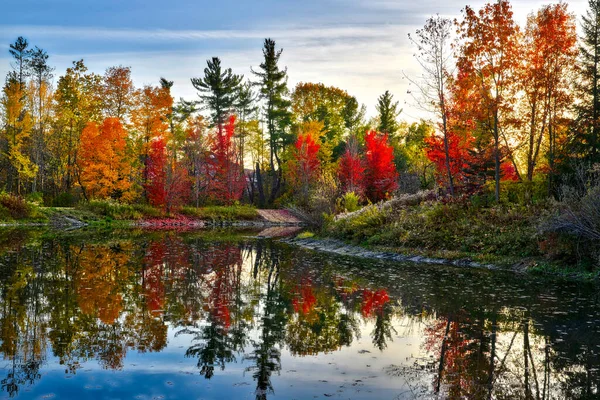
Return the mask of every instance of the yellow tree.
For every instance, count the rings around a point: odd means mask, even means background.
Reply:
[[[69,191],[75,182],[80,134],[89,121],[101,121],[101,99],[102,89],[100,76],[92,73],[87,73],[87,69],[82,60],[73,63],[73,67],[67,69],[66,74],[59,79],[55,96],[56,128],[50,145],[52,154],[55,158],[55,165],[57,185],[63,190]]]
[[[117,66],[115,67],[109,67],[106,71],[103,80],[103,98],[104,102],[103,106],[104,112],[107,117],[116,117],[124,124],[128,115],[134,103],[134,97],[135,89],[131,77],[131,70],[129,67]]]
[[[524,94],[525,115],[527,122],[525,135],[526,176],[528,181],[532,180],[546,137],[548,137],[548,160],[552,167],[555,152],[557,125],[573,102],[573,97],[570,89],[577,57],[577,35],[574,15],[568,13],[566,3],[543,6],[537,13],[529,15],[524,39],[524,66],[521,81]]]
[[[1,101],[4,117],[4,133],[7,146],[2,155],[7,159],[9,166],[7,181],[8,190],[20,194],[23,186],[37,174],[37,167],[29,157],[27,147],[30,142],[30,135],[33,124],[31,116],[26,107],[26,98],[23,87],[20,84],[16,74],[11,72],[3,89],[3,95]]]
[[[119,200],[129,201],[133,200],[135,194],[130,180],[131,172],[131,163],[127,156],[126,132],[118,118],[112,117],[104,120],[100,128],[95,122],[90,122],[84,129],[81,136],[78,163],[79,171],[79,182],[86,198],[106,198],[110,197]]]

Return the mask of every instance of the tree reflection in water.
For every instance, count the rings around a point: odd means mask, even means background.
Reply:
[[[236,361],[255,382],[255,398],[265,399],[276,390],[272,377],[280,374],[287,357],[316,357],[355,345],[362,335],[369,335],[374,349],[384,352],[401,349],[392,339],[398,336],[410,339],[420,349],[409,357],[385,368],[391,379],[402,379],[411,395],[480,399],[526,398],[535,399],[567,398],[586,399],[599,397],[600,310],[596,288],[583,285],[550,285],[538,281],[522,282],[501,276],[474,272],[466,274],[447,269],[342,262],[263,240],[208,239],[201,234],[160,232],[122,238],[95,239],[70,236],[55,240],[14,234],[13,243],[5,239],[0,244],[0,351],[6,361],[1,390],[12,398],[44,377],[42,372],[52,361],[62,365],[66,374],[71,376],[92,360],[107,370],[122,370],[129,352],[161,352],[168,346],[169,334],[189,342],[184,356],[195,359],[199,373],[209,379]]]

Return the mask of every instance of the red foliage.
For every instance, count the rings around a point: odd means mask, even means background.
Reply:
[[[147,171],[147,182],[145,186],[149,202],[152,206],[164,208],[166,211],[170,211],[172,207],[181,205],[189,195],[189,183],[186,169],[178,162],[169,162],[166,149],[166,142],[164,138],[160,137],[152,142],[150,147]]]
[[[227,125],[216,130],[216,135],[212,141],[212,148],[213,156],[210,161],[211,168],[213,172],[213,178],[209,183],[208,189],[209,195],[214,201],[223,202],[229,204],[239,200],[242,196],[245,186],[245,177],[241,168],[235,161],[237,150],[234,141],[235,122],[236,118],[232,115],[229,119]]]
[[[318,153],[321,145],[310,134],[306,133],[307,134],[299,134],[295,144],[295,150],[290,165],[290,170],[292,181],[296,186],[299,186],[305,190],[307,189],[310,183],[314,182],[317,177],[320,167],[320,162],[318,158]]]
[[[468,167],[471,157],[468,150],[472,147],[473,138],[468,134],[460,135],[449,129],[447,136],[448,142],[448,150],[450,170],[453,176],[455,184],[459,184],[464,183],[465,179],[464,171]],[[444,147],[444,140],[442,136],[434,135],[426,138],[425,142],[427,146],[426,152],[427,158],[435,164],[437,173],[438,181],[447,185],[447,180],[448,174],[446,162],[446,155]]]
[[[345,152],[342,156],[339,163],[338,175],[345,193],[354,192],[359,196],[363,196],[365,191],[365,167],[363,162],[359,155],[356,147],[353,143],[349,143]]]
[[[150,204],[157,207],[165,207],[167,195],[165,188],[166,184],[166,148],[164,138],[160,138],[153,141],[150,148],[147,171],[147,183],[145,187]]]
[[[372,291],[366,288],[363,292],[363,301],[361,309],[362,313],[364,317],[368,317],[376,313],[380,313],[383,311],[383,307],[389,300],[389,295],[385,289],[381,289],[376,291]]]
[[[300,287],[296,288],[292,301],[292,305],[295,312],[304,314],[308,314],[314,307],[316,303],[316,298],[313,292],[311,280],[306,280],[308,281],[302,283]]]
[[[501,172],[502,180],[505,181],[519,181],[519,178],[515,169],[514,165],[510,161],[506,161],[501,164]]]
[[[366,183],[365,188],[367,197],[374,202],[388,198],[398,187],[398,174],[394,162],[393,148],[388,142],[388,134],[382,135],[374,131],[370,131],[365,135],[366,151],[366,162],[365,175]]]

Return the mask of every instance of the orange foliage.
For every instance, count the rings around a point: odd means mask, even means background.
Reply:
[[[104,120],[100,127],[94,122],[88,123],[81,135],[78,165],[80,170],[79,181],[85,192],[89,198],[111,198],[130,201],[134,198],[134,193],[130,179],[131,171],[131,164],[126,153],[126,134],[118,118],[112,117]]]

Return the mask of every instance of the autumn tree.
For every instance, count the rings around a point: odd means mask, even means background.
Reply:
[[[360,197],[364,197],[365,187],[365,169],[364,162],[359,153],[358,142],[357,138],[353,135],[348,138],[345,151],[339,161],[338,172],[338,176],[342,185],[344,192],[348,193],[353,192]]]
[[[20,194],[22,189],[26,183],[36,175],[37,171],[37,167],[30,158],[27,150],[31,139],[32,119],[31,115],[26,108],[26,98],[19,80],[19,75],[15,72],[10,72],[3,89],[1,101],[4,123],[4,136],[7,148],[3,152],[8,162],[7,189]]]
[[[88,122],[99,122],[101,118],[101,77],[93,73],[88,73],[85,65],[82,60],[73,63],[72,67],[68,68],[65,74],[59,78],[55,95],[55,111],[57,118],[54,132],[51,138],[50,146],[55,162],[54,167],[60,189],[69,192],[76,181],[76,169],[80,137],[82,131]]]
[[[211,166],[209,185],[207,189],[211,198],[215,201],[227,204],[240,200],[245,187],[245,176],[236,163],[237,155],[237,151],[234,140],[236,116],[230,116],[227,123],[224,128],[215,129],[215,133],[211,144],[212,156],[209,161]]]
[[[274,40],[268,38],[264,40],[263,53],[264,60],[259,66],[259,70],[251,70],[258,80],[254,83],[259,89],[259,95],[264,103],[264,115],[268,133],[270,171],[272,178],[268,202],[272,203],[280,192],[282,181],[282,165],[280,154],[286,144],[289,144],[290,140],[288,129],[291,123],[290,101],[286,98],[288,94],[287,81],[287,69],[280,69],[278,62],[284,49],[276,50]],[[264,194],[259,201],[261,205],[265,203]],[[261,171],[257,168],[256,174],[260,177]],[[262,187],[258,191],[263,193]]]
[[[291,96],[293,116],[295,125],[299,128],[303,123],[312,122],[322,122],[324,137],[321,146],[328,146],[333,154],[335,148],[341,145],[343,136],[349,133],[359,124],[362,117],[363,109],[358,107],[358,101],[344,90],[331,86],[326,86],[321,83],[299,83],[295,88]]]
[[[525,138],[526,166],[526,176],[528,181],[532,181],[544,144],[548,143],[548,158],[552,169],[554,162],[557,130],[561,128],[557,126],[573,102],[570,86],[572,81],[577,52],[577,37],[574,17],[567,12],[567,3],[544,6],[534,14],[529,15],[525,33],[523,75],[521,81],[526,100],[524,118],[527,122]]]
[[[104,120],[100,126],[93,122],[89,122],[82,132],[81,136],[78,162],[79,170],[79,182],[82,187],[84,195],[89,199],[101,198],[99,199],[112,198],[118,200],[129,201],[133,200],[135,194],[131,182],[131,163],[127,153],[126,133],[118,117],[111,117]]]
[[[378,113],[378,121],[377,130],[390,136],[394,136],[399,128],[397,119],[402,110],[397,108],[399,103],[393,101],[393,95],[387,89],[377,100],[376,108]]]
[[[210,155],[210,146],[208,134],[208,125],[203,116],[199,115],[189,119],[187,123],[186,134],[186,138],[183,144],[184,160],[187,166],[188,174],[191,180],[192,198],[196,207],[199,207],[201,202],[205,199],[210,173],[209,163]]]
[[[178,162],[174,162],[172,158],[168,156],[166,140],[163,136],[155,137],[151,142],[148,154],[147,173],[147,177],[145,188],[149,202],[152,206],[162,208],[168,213],[172,211],[174,207],[180,206],[186,201],[189,194],[189,184],[187,172],[182,163]]]
[[[450,44],[452,25],[452,20],[438,16],[427,19],[424,28],[416,30],[416,37],[409,36],[410,40],[417,46],[418,52],[416,56],[422,70],[422,75],[420,81],[410,80],[417,85],[417,100],[422,109],[434,113],[439,124],[443,142],[445,167],[450,195],[454,196],[455,191],[451,162],[449,140],[449,132],[448,103],[450,94],[449,85],[449,79],[451,78],[450,63],[452,55]]]
[[[135,88],[131,79],[131,71],[130,67],[118,66],[108,67],[103,78],[103,106],[104,112],[107,117],[114,117],[119,119],[122,123],[126,123],[126,117],[129,113],[134,105],[134,100]]]
[[[169,116],[172,112],[173,100],[169,89],[162,86],[152,86],[148,85],[136,92],[136,103],[131,117],[134,129],[134,137],[137,154],[141,163],[141,184],[144,189],[144,198],[148,195],[146,189],[148,185],[149,162],[151,143],[156,139],[162,137],[166,139],[169,129]]]
[[[479,106],[480,114],[479,118],[493,138],[494,144],[495,182],[495,197],[498,202],[500,197],[501,163],[501,140],[508,144],[506,136],[508,114],[512,111],[512,97],[517,79],[516,71],[519,64],[519,30],[513,19],[513,13],[510,3],[506,0],[500,0],[496,2],[487,4],[477,12],[467,5],[463,11],[463,19],[458,25],[459,36],[460,40],[457,51],[459,73],[463,73],[472,77],[462,81],[473,85],[480,94],[481,102]]]
[[[308,202],[309,190],[311,186],[315,181],[320,171],[320,162],[318,156],[320,146],[319,139],[309,132],[304,133],[300,133],[295,143],[292,158],[289,163],[291,179],[290,180],[292,184],[298,192],[301,198],[300,201],[306,204]]]
[[[366,195],[369,200],[376,202],[388,198],[398,188],[398,174],[395,166],[393,162],[394,156],[392,146],[388,145],[388,134],[381,134],[375,131],[366,132],[365,139],[366,150],[365,153],[365,185]]]

